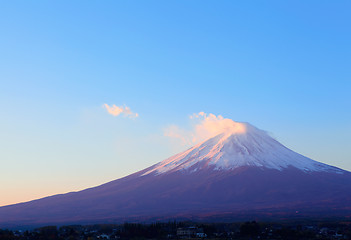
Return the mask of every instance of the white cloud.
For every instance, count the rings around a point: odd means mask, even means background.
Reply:
[[[191,132],[189,132],[175,125],[171,125],[164,129],[164,136],[166,136],[172,138],[179,139],[182,143],[184,145],[188,145],[193,143],[192,135]]]
[[[135,118],[139,116],[139,114],[137,113],[132,112],[129,107],[125,106],[117,106],[114,104],[111,106],[110,107],[107,103],[103,104],[103,108],[105,108],[109,114],[113,115],[114,116],[120,116],[118,115],[123,114],[123,116],[131,118]]]
[[[175,125],[171,125],[164,130],[164,135],[168,137],[179,139],[182,143],[184,145],[196,144],[197,143],[219,134],[225,131],[231,131],[239,133],[241,132],[245,132],[245,125],[241,123],[225,118],[220,115],[217,116],[213,114],[209,113],[199,112],[200,113],[195,113],[190,116],[192,123],[192,129],[188,130],[183,129]]]

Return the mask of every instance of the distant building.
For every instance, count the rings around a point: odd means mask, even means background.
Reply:
[[[177,236],[180,237],[196,237],[203,238],[208,236],[204,233],[202,228],[198,228],[194,226],[191,227],[182,228],[178,228],[177,231]]]
[[[110,239],[110,236],[105,234],[102,234],[96,237],[99,239]]]
[[[206,234],[202,232],[197,232],[196,235],[196,237],[203,238],[207,237],[207,234]]]
[[[185,228],[178,228],[177,231],[177,236],[189,236],[189,237],[196,234],[196,227],[189,227]]]

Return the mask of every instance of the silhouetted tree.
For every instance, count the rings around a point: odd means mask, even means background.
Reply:
[[[257,236],[260,232],[260,228],[259,224],[255,221],[251,221],[253,222],[246,222],[240,226],[240,234],[243,236],[252,236],[250,237]]]
[[[58,236],[58,231],[56,226],[45,226],[47,227],[43,227],[36,230],[38,230],[38,239],[53,240],[59,239]]]
[[[15,237],[12,231],[6,230],[0,230],[0,240],[10,240],[15,239]]]

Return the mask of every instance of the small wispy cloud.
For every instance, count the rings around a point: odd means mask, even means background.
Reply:
[[[202,112],[192,114],[189,118],[190,118],[192,122],[192,129],[188,130],[183,129],[176,125],[171,125],[164,129],[164,136],[179,139],[183,145],[187,145],[194,144],[214,136],[229,129],[233,131],[240,132],[245,131],[245,127],[243,124],[224,117],[220,115],[215,115],[209,112],[209,114]]]
[[[118,116],[122,114],[123,116],[131,118],[136,118],[140,115],[138,113],[132,112],[130,108],[126,106],[117,106],[114,104],[111,106],[105,103],[102,107],[106,109],[108,113],[114,116]]]
[[[180,140],[183,145],[189,145],[195,142],[191,132],[182,129],[176,125],[171,125],[164,129],[164,136]]]

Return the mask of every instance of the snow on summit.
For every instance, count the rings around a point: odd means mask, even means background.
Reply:
[[[169,158],[151,167],[147,172],[142,174],[145,175],[152,173],[157,175],[169,172],[180,171],[187,171],[192,172],[204,169],[223,170],[232,170],[239,167],[246,166],[270,169],[283,170],[291,167],[296,168],[305,172],[328,172],[343,173],[341,169],[318,162],[308,158],[289,149],[270,136],[264,131],[259,129],[248,123],[236,122],[230,119],[223,118],[207,120],[205,114],[205,119],[202,124],[197,126],[198,130],[202,126],[217,134],[183,152]]]

